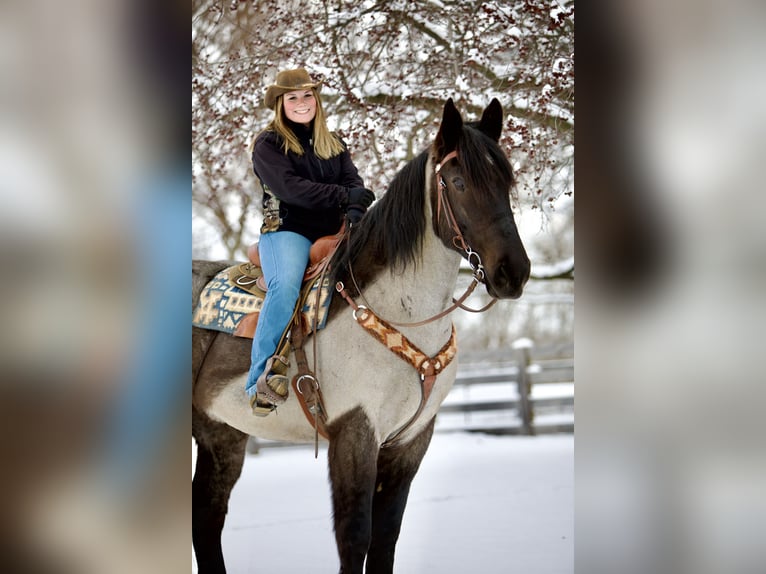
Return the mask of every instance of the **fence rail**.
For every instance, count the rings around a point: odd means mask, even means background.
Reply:
[[[574,431],[574,343],[540,346],[535,346],[529,341],[520,341],[514,348],[500,356],[493,354],[476,355],[463,360],[453,388],[438,413],[436,432],[466,431],[496,434],[521,434],[532,435],[545,433]]]
[[[461,363],[454,386],[437,415],[436,432],[468,431],[500,435],[532,435],[574,431],[574,343],[537,346],[528,341],[520,341],[510,351],[499,353],[483,353],[461,358]],[[251,438],[248,451],[252,453],[267,447],[290,446],[290,443]]]

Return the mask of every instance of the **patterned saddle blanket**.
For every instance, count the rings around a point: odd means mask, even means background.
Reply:
[[[260,268],[250,263],[243,263],[222,270],[204,287],[197,306],[193,313],[192,324],[201,328],[220,331],[239,337],[253,338],[258,318],[266,293]],[[329,277],[319,276],[304,283],[298,305],[303,316],[303,323],[306,332],[321,329],[325,326],[332,294]]]

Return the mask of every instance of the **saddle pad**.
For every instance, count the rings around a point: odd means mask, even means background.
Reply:
[[[264,296],[251,294],[236,286],[229,278],[232,267],[218,273],[202,290],[198,304],[193,313],[192,324],[197,327],[224,332],[230,334],[252,338],[254,327],[243,332],[237,333],[237,328],[246,317],[259,313],[264,301]],[[324,328],[326,321],[332,294],[329,277],[325,279],[320,290],[318,278],[309,284],[304,284],[302,294],[299,301],[305,301],[301,310],[305,319],[304,323],[309,331],[314,329],[313,324],[318,304],[317,330]],[[305,290],[310,288],[310,292],[306,295]]]

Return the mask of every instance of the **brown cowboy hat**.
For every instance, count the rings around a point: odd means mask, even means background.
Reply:
[[[267,88],[264,100],[264,105],[268,108],[273,109],[278,96],[291,91],[314,88],[319,89],[321,82],[313,82],[308,72],[303,68],[289,70],[285,70],[278,73],[275,83]]]

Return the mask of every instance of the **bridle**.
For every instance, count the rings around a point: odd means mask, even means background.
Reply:
[[[455,217],[448,197],[446,193],[447,187],[443,177],[440,172],[443,165],[452,159],[457,159],[457,151],[453,150],[444,157],[441,162],[437,163],[434,170],[438,178],[437,209],[437,223],[441,218],[442,205],[444,205],[444,211],[447,222],[449,226],[455,233],[452,242],[455,247],[462,250],[475,276],[483,283],[485,275],[480,255],[469,246],[466,242]]]
[[[388,324],[399,327],[413,327],[422,326],[447,316],[458,308],[473,313],[480,313],[486,311],[496,303],[497,299],[493,296],[491,302],[479,309],[473,309],[464,305],[464,301],[471,295],[477,286],[485,281],[485,272],[480,255],[468,245],[454,215],[447,193],[447,186],[441,173],[441,168],[449,161],[457,158],[457,150],[453,150],[443,157],[436,165],[433,171],[438,178],[437,187],[437,223],[441,218],[443,209],[448,226],[455,234],[452,240],[453,245],[458,249],[463,251],[473,274],[471,282],[464,293],[457,299],[453,299],[453,304],[435,315],[423,320],[415,322],[401,322],[387,321]],[[358,309],[368,309],[377,315],[364,296],[356,281],[353,271],[350,258],[348,262],[349,276],[364,305],[357,305],[346,292],[344,284],[340,281],[336,285],[336,289],[354,310],[355,319]],[[346,237],[347,246],[350,242],[348,236]]]

